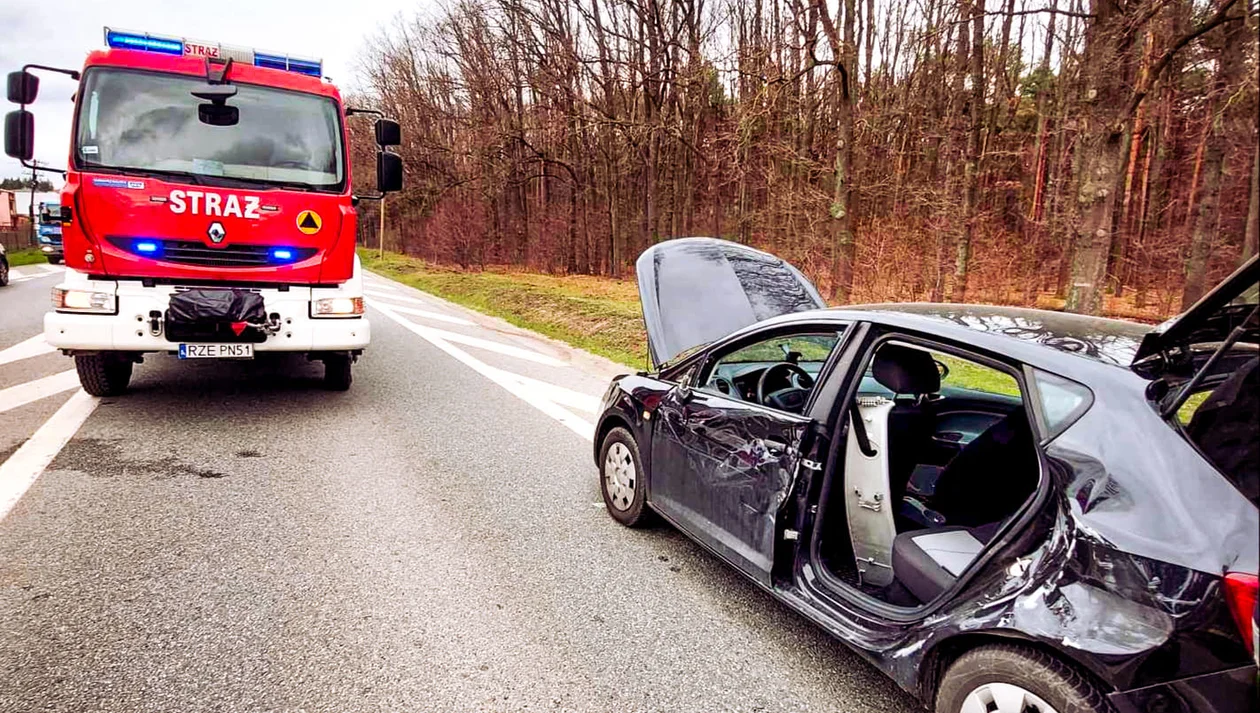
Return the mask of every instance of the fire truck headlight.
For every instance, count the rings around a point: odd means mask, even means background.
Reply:
[[[364,314],[364,302],[362,297],[334,297],[314,300],[311,304],[311,318],[341,318],[358,316]]]
[[[55,310],[65,312],[81,312],[90,313],[113,314],[117,312],[117,304],[115,295],[111,293],[83,290],[55,288],[52,291],[52,302]]]

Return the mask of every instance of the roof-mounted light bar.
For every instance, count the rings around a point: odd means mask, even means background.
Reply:
[[[111,48],[127,49],[153,52],[176,56],[192,56],[226,60],[230,58],[237,62],[252,64],[256,66],[294,72],[318,78],[322,76],[322,60],[280,54],[259,52],[253,49],[176,37],[113,29],[104,27],[106,45]]]

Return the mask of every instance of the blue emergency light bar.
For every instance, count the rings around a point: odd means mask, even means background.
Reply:
[[[322,60],[259,52],[252,49],[175,37],[155,35],[147,33],[118,30],[105,27],[105,42],[109,48],[128,49],[153,52],[176,56],[194,56],[225,60],[229,58],[261,67],[289,71],[318,78],[322,77]]]

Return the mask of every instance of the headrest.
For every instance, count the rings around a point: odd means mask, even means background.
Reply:
[[[940,373],[931,355],[926,351],[893,344],[887,344],[879,348],[875,356],[872,369],[875,380],[896,394],[917,395],[937,393],[940,388]]]

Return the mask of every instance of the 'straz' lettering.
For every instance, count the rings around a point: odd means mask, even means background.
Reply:
[[[241,217],[251,219],[260,219],[260,198],[253,196],[222,195],[211,192],[188,190],[172,190],[168,196],[168,202],[171,212],[178,214],[188,213],[192,215],[202,215],[218,217]]]

